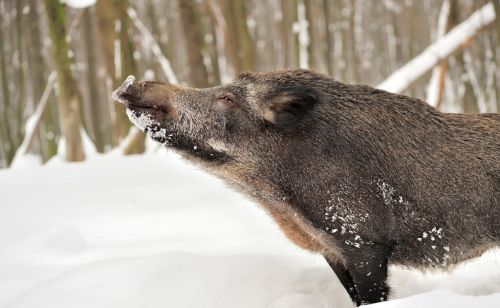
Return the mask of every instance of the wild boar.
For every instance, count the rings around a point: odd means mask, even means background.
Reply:
[[[500,114],[443,114],[420,100],[375,89],[368,86],[344,84],[324,75],[305,70],[281,70],[265,73],[244,73],[228,84],[206,89],[199,89],[147,81],[137,81],[131,76],[112,96],[125,105],[131,121],[153,139],[178,152],[185,158],[224,180],[232,187],[256,202],[270,214],[292,242],[303,248],[323,255],[356,305],[388,300],[389,288],[386,281],[388,264],[400,264],[422,269],[447,269],[459,262],[479,256],[485,251],[500,244]]]

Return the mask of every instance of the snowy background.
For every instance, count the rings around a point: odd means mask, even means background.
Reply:
[[[131,128],[122,106],[114,104],[110,94],[130,73],[140,78],[200,87],[216,86],[243,72],[302,67],[313,69],[347,83],[360,83],[416,97],[445,112],[496,112],[500,111],[500,72],[496,63],[500,55],[499,1],[474,0],[336,1],[304,0],[145,0],[114,1],[108,0],[0,0],[0,197],[0,307],[52,308],[67,307],[218,307],[281,308],[352,307],[349,298],[323,258],[301,250],[290,243],[262,209],[224,186],[220,181],[183,163],[178,157],[148,143],[137,129]],[[497,249],[448,273],[424,273],[402,268],[390,268],[391,300],[374,307],[500,307],[500,253]],[[74,148],[84,149],[77,158],[66,155]],[[67,119],[73,119],[70,128],[60,125]],[[54,13],[62,19],[56,24],[50,13]],[[79,163],[67,163],[62,160],[86,160]],[[79,108],[65,108],[76,101]]]
[[[265,213],[254,204],[227,188],[218,180],[186,164],[173,154],[162,149],[154,153],[125,157],[115,153],[92,157],[84,163],[64,163],[54,160],[43,166],[31,165],[28,160],[13,169],[0,171],[0,307],[208,307],[352,307],[350,300],[331,270],[322,258],[303,251],[289,243]],[[394,300],[373,306],[383,307],[500,307],[500,252],[493,251],[449,274],[440,273],[426,274],[406,269],[391,268],[390,277]]]

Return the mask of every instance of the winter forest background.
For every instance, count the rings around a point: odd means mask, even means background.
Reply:
[[[5,308],[127,308],[148,307],[265,308],[353,307],[348,295],[322,256],[311,254],[293,245],[263,210],[215,178],[183,162],[178,156],[160,147],[130,125],[123,106],[112,102],[111,93],[129,74],[144,79],[204,87],[225,83],[243,71],[265,71],[283,68],[311,68],[347,83],[360,83],[419,98],[445,112],[496,112],[500,111],[500,0],[97,0],[0,0],[0,307]],[[392,265],[389,271],[390,301],[374,305],[381,308],[415,307],[500,308],[500,250],[496,249],[449,272],[422,272]]]
[[[378,1],[356,0],[209,0],[83,1],[67,0],[67,6],[56,0],[0,0],[0,167],[6,167],[25,157],[46,162],[59,152],[67,160],[76,161],[83,160],[89,151],[106,152],[118,147],[125,155],[145,151],[144,136],[131,127],[122,107],[112,102],[110,94],[130,73],[142,79],[176,82],[198,87],[206,87],[224,83],[243,71],[264,71],[282,68],[311,68],[348,83],[362,83],[421,98],[443,111],[454,112],[497,112],[500,108],[500,71],[497,66],[500,50],[500,21],[494,17],[499,14],[499,1],[473,0],[382,0]],[[451,37],[436,50],[425,53],[429,46],[443,38],[462,23],[469,25],[469,32]],[[389,76],[416,57],[416,62],[400,75]]]

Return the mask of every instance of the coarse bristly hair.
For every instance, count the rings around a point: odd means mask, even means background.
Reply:
[[[205,89],[196,89],[151,82],[134,82],[114,95],[128,106],[130,119],[152,138],[181,153],[184,157],[218,176],[265,208],[291,240],[301,247],[324,255],[326,259],[353,300],[357,305],[387,300],[389,292],[387,281],[387,264],[399,264],[423,269],[447,269],[458,263],[478,256],[488,249],[500,245],[500,114],[443,114],[420,100],[375,89],[367,86],[343,84],[323,75],[306,70],[283,70],[264,73],[245,73],[226,85]]]

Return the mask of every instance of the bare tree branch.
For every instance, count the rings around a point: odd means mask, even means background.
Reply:
[[[464,47],[464,43],[471,39],[480,30],[495,20],[495,11],[492,3],[489,3],[474,13],[466,20],[458,25],[440,39],[428,47],[421,53],[410,61],[405,65],[393,73],[385,80],[377,86],[380,89],[395,93],[400,93],[407,89],[411,84],[443,60],[450,56],[456,51]]]

